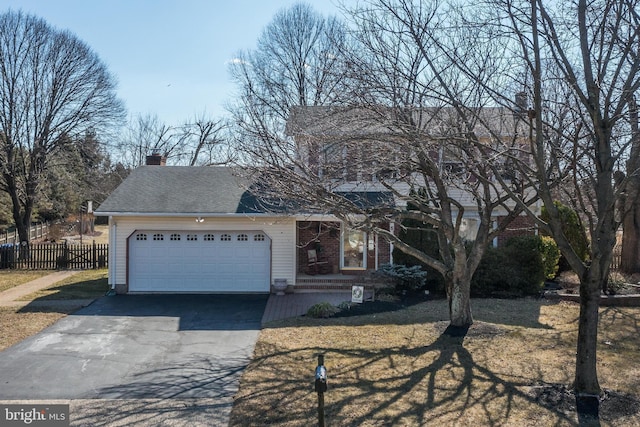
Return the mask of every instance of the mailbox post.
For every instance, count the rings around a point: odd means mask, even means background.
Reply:
[[[318,395],[318,427],[325,427],[324,414],[324,394],[327,390],[327,378],[326,369],[324,365],[324,355],[320,354],[322,355],[318,355],[318,365],[315,372],[315,390]]]

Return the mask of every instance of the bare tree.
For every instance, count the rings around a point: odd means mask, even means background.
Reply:
[[[181,140],[184,141],[183,153],[183,157],[185,161],[189,166],[202,165],[210,166],[227,164],[234,160],[235,154],[228,143],[230,138],[224,133],[229,127],[224,119],[215,120],[208,118],[204,113],[199,116],[194,118],[191,122],[186,123],[180,128]]]
[[[630,101],[640,87],[640,59],[637,52],[640,39],[640,19],[637,0],[625,0],[617,2],[577,0],[569,3],[547,5],[540,0],[500,0],[488,2],[484,7],[476,7],[472,16],[465,9],[460,9],[460,26],[476,33],[477,44],[493,43],[502,47],[499,57],[504,65],[493,70],[490,78],[471,67],[480,57],[476,54],[472,62],[454,46],[439,41],[442,53],[456,70],[474,80],[476,85],[491,94],[492,102],[505,103],[502,88],[506,86],[519,87],[528,92],[532,104],[529,111],[532,169],[527,179],[542,200],[550,219],[545,223],[529,211],[539,226],[551,233],[571,267],[579,275],[581,300],[574,386],[578,397],[590,397],[597,408],[597,396],[600,391],[597,373],[597,347],[598,309],[602,289],[607,280],[619,222],[616,216],[616,203],[630,181],[629,176],[615,183],[614,173],[626,156],[637,156],[637,150],[630,149],[634,138],[631,132],[635,125]],[[590,237],[590,259],[584,260],[571,245],[571,241],[562,233],[562,218],[553,200],[560,195],[580,214]],[[523,207],[527,204],[514,192],[513,199]],[[630,176],[636,175],[638,171],[630,170]],[[633,157],[628,164],[637,164]]]
[[[524,209],[512,202],[502,187],[506,186],[526,198],[526,190],[517,178],[516,166],[525,167],[526,163],[515,162],[509,167],[509,160],[527,157],[521,133],[522,119],[513,102],[506,108],[484,106],[486,94],[463,75],[453,72],[447,62],[439,61],[430,39],[439,25],[436,8],[429,7],[397,9],[395,4],[377,2],[351,12],[357,32],[353,50],[343,54],[343,64],[338,68],[347,74],[349,101],[338,106],[321,108],[304,104],[294,109],[286,130],[292,138],[285,137],[260,112],[261,104],[246,102],[245,106],[257,125],[250,127],[259,144],[249,140],[240,148],[257,167],[255,171],[264,185],[259,189],[271,205],[288,205],[304,211],[329,213],[354,228],[384,236],[398,248],[437,270],[445,279],[452,326],[467,327],[473,322],[470,304],[470,281],[489,243]],[[406,243],[388,227],[389,223],[401,224],[407,218],[432,226],[439,243],[439,257],[434,257]],[[391,196],[372,204],[367,195],[382,193]],[[398,10],[407,20],[399,19]]]
[[[336,18],[326,18],[313,10],[308,4],[299,3],[277,13],[271,22],[262,32],[255,50],[239,53],[231,65],[230,71],[238,89],[237,101],[229,107],[232,112],[237,132],[244,138],[257,140],[260,134],[255,131],[265,125],[272,129],[278,127],[282,136],[291,107],[301,105],[329,105],[344,94],[344,74],[341,69],[343,63],[342,56],[348,33],[346,27]]]
[[[10,11],[0,15],[0,189],[8,193],[11,199],[13,216],[21,241],[28,241],[28,230],[36,197],[51,155],[66,136],[83,135],[89,128],[96,132],[107,128],[122,118],[123,108],[115,93],[115,81],[97,55],[71,33],[51,28],[41,19],[18,12]]]
[[[155,153],[165,157],[168,164],[177,165],[220,165],[227,164],[234,156],[227,143],[229,139],[224,133],[227,129],[226,119],[209,119],[204,113],[179,126],[171,126],[161,122],[156,114],[138,115],[131,118],[125,132],[122,134],[116,150],[120,161],[129,168],[135,168],[145,164],[147,156]]]
[[[640,58],[637,47],[640,42],[640,18],[637,1],[605,2],[579,0],[569,8],[547,9],[540,0],[531,5],[531,45],[522,44],[522,50],[530,59],[533,80],[534,110],[541,113],[536,116],[535,129],[544,129],[543,112],[547,89],[544,85],[542,59],[547,51],[551,56],[553,65],[569,87],[579,109],[578,124],[582,129],[578,139],[569,140],[586,156],[587,161],[575,161],[574,178],[578,208],[587,220],[591,241],[590,261],[586,263],[577,255],[561,231],[561,221],[543,174],[546,144],[542,132],[537,132],[534,141],[540,195],[550,216],[548,225],[563,254],[580,278],[581,304],[576,361],[575,388],[578,395],[591,396],[601,393],[597,373],[597,351],[598,310],[601,291],[608,278],[613,249],[619,224],[616,220],[615,209],[617,194],[614,182],[614,171],[619,160],[629,148],[631,140],[623,124],[631,97],[640,87]],[[554,129],[557,133],[564,135],[564,129]],[[618,190],[626,188],[624,182]]]
[[[620,189],[621,199],[619,205],[623,227],[621,262],[620,269],[628,274],[640,273],[640,135],[637,99],[632,95],[629,100],[629,122],[631,130],[631,140],[630,155],[626,162],[626,184],[624,189]],[[620,171],[617,175],[621,180],[619,184],[624,183],[625,174]]]
[[[129,168],[135,168],[145,164],[146,156],[154,153],[158,153],[170,160],[181,156],[181,151],[184,141],[177,129],[162,122],[157,115],[149,114],[144,115],[139,114],[130,118],[127,126],[124,132],[121,136],[116,148],[120,162]]]

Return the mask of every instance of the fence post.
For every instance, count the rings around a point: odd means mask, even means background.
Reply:
[[[69,267],[69,253],[67,240],[64,240],[64,246],[63,250],[64,256],[64,269],[68,269]]]
[[[95,240],[93,240],[92,245],[92,267],[94,270],[97,269],[97,249]]]

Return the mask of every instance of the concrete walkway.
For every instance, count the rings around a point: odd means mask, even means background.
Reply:
[[[300,316],[306,313],[310,307],[318,303],[324,302],[328,302],[334,305],[337,305],[345,301],[351,301],[351,291],[346,292],[318,292],[298,293],[282,295],[270,295],[262,320],[263,325],[269,322],[288,318]]]
[[[30,294],[46,288],[62,280],[77,274],[80,271],[72,271],[67,270],[63,271],[57,271],[29,282],[22,284],[6,290],[0,293],[0,306],[19,306],[29,304],[51,305],[54,301],[36,301],[32,302],[28,301],[20,301],[20,299]],[[71,305],[78,305],[79,301],[77,300],[69,300],[65,302]],[[58,303],[62,301],[55,301],[55,303]]]

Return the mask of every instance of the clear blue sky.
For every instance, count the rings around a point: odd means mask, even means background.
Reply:
[[[210,116],[217,117],[224,114],[224,104],[231,96],[234,88],[230,80],[227,63],[240,50],[253,48],[260,33],[278,10],[296,4],[295,0],[0,0],[0,13],[10,9],[23,11],[43,18],[53,27],[69,30],[86,43],[97,53],[118,81],[118,95],[125,103],[129,114],[146,113],[155,114],[168,125],[177,125],[205,112]],[[315,10],[326,15],[340,15],[336,0],[306,0]]]

